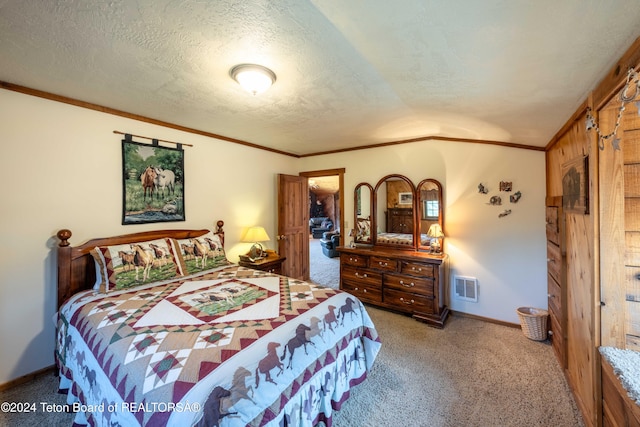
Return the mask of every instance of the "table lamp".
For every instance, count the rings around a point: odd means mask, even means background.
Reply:
[[[265,253],[264,248],[260,242],[266,241],[270,241],[270,238],[264,228],[260,226],[249,227],[242,241],[245,242],[252,242],[254,243],[249,251],[248,256],[253,260],[259,259],[264,257]]]
[[[440,239],[445,236],[439,224],[432,224],[427,232],[427,236],[431,238],[431,242],[430,247],[432,252],[439,253],[441,252],[441,246]]]

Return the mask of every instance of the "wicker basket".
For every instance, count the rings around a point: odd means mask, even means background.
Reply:
[[[524,335],[528,338],[537,341],[542,341],[547,339],[547,327],[548,311],[541,309],[529,307],[519,307],[517,311]]]

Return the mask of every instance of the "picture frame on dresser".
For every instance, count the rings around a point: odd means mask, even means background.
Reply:
[[[411,205],[413,202],[413,194],[410,192],[400,192],[402,193],[398,193],[398,205]]]

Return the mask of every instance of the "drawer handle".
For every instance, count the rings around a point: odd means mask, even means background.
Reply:
[[[388,263],[386,262],[383,263],[382,261],[379,261],[379,265],[382,266],[388,266]]]
[[[400,280],[400,284],[405,287],[413,287],[416,285],[412,282],[408,283],[410,284],[405,284],[403,280]]]
[[[357,262],[358,260],[358,258],[354,258],[350,257],[349,260],[349,261],[353,262]]]
[[[405,299],[401,297],[400,300],[403,303],[409,305],[411,305],[415,302],[412,298],[410,301],[406,300],[403,300]]]
[[[550,262],[555,262],[555,259],[551,258],[549,258],[548,257],[547,262],[552,263]]]
[[[366,273],[361,276],[357,271],[354,275],[357,277],[367,278],[368,277],[367,273]]]
[[[422,270],[422,268],[420,268],[412,267],[412,271],[416,271],[421,272]]]

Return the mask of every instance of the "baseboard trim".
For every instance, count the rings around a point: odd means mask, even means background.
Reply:
[[[0,392],[2,392],[15,387],[22,384],[32,381],[41,376],[48,374],[55,374],[56,372],[55,365],[52,365],[36,371],[22,376],[14,379],[6,383],[0,384]]]
[[[470,318],[500,325],[520,329],[522,325],[513,323],[485,317],[475,315],[458,311],[451,310],[451,315],[455,316],[464,317]]]

